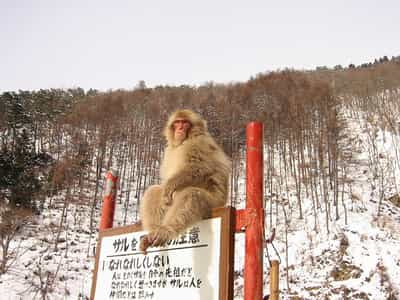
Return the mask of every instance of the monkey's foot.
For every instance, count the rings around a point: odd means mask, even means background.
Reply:
[[[173,231],[169,230],[165,227],[160,227],[147,234],[140,237],[140,239],[139,250],[143,252],[145,254],[147,254],[147,249],[150,247],[160,247],[165,246],[166,242],[173,238],[174,238],[175,235]]]
[[[151,246],[156,247],[158,247],[165,246],[166,242],[174,237],[174,232],[165,227],[161,226],[162,227],[157,228],[151,235],[153,239],[152,244]]]
[[[147,252],[147,249],[151,246],[153,241],[152,237],[148,234],[140,237],[140,239],[139,250],[145,254],[146,256]]]

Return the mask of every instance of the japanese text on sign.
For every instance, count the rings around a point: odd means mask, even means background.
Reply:
[[[140,238],[145,232],[141,231],[121,234],[102,238],[97,274],[96,290],[94,299],[129,299],[148,300],[167,299],[174,297],[187,297],[187,299],[218,299],[219,291],[219,271],[221,218],[214,218],[199,222],[176,239],[168,242],[166,247],[160,248],[149,248],[147,255],[142,254],[138,249]]]

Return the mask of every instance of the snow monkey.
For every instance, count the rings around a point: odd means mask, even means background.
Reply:
[[[175,238],[186,229],[199,220],[209,217],[212,208],[224,206],[227,200],[230,165],[230,160],[209,134],[206,123],[199,115],[190,110],[178,110],[171,115],[164,129],[164,133],[167,143],[160,171],[161,179],[161,185],[154,185],[149,187],[144,194],[140,209],[140,216],[143,228],[149,232],[141,239],[140,248],[145,254],[148,247],[164,246],[167,241]]]

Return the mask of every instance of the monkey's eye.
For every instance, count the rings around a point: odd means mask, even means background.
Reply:
[[[178,126],[182,126],[182,125],[186,127],[190,127],[191,125],[191,124],[188,120],[182,119],[177,119],[179,120],[175,120],[172,125],[173,125],[174,128]]]

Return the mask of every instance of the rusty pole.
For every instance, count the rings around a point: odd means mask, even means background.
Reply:
[[[247,224],[245,234],[245,252],[244,285],[244,300],[261,300],[263,296],[263,242],[264,218],[263,195],[263,124],[260,122],[253,122],[248,124],[246,131],[247,142],[246,143],[247,148],[246,161],[246,214]]]
[[[102,211],[99,230],[101,231],[105,229],[112,228],[113,224],[115,208],[115,203],[118,177],[116,173],[110,170],[106,175],[106,184],[105,193],[103,199]]]

